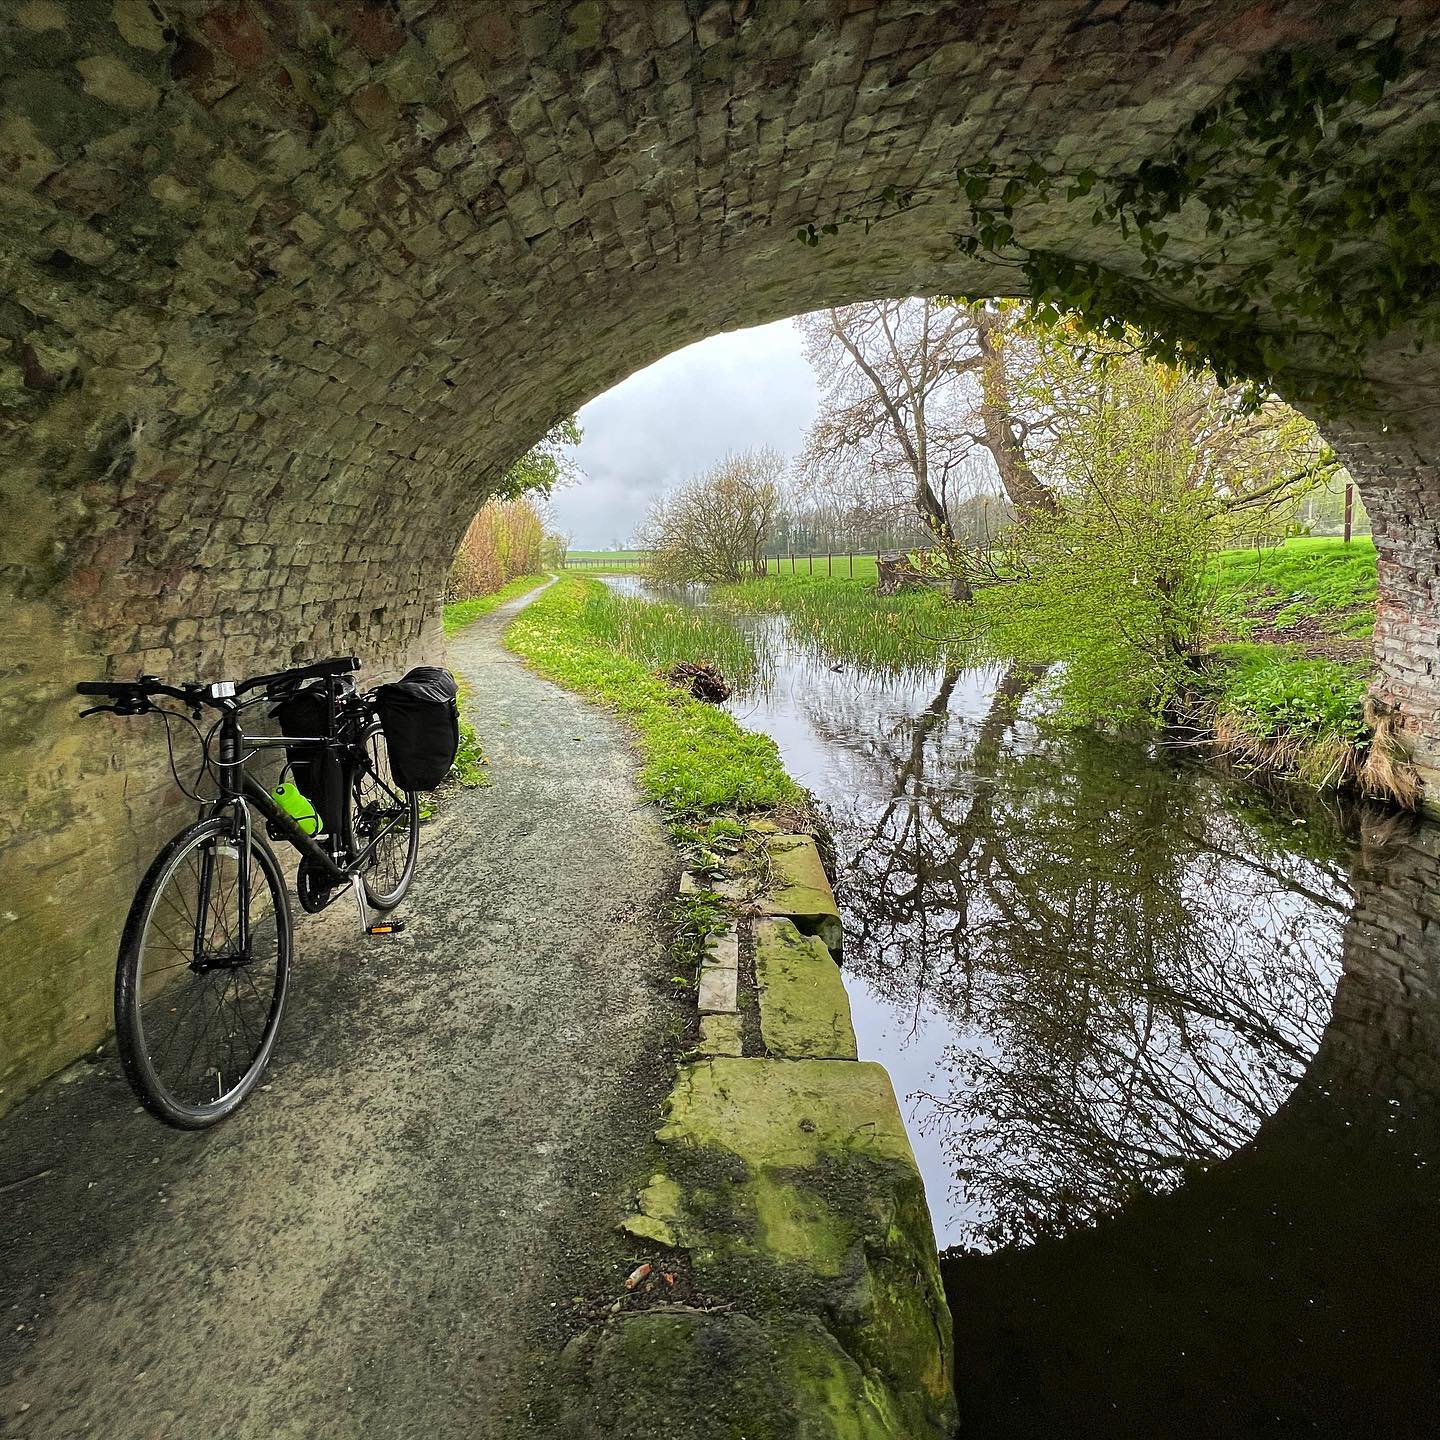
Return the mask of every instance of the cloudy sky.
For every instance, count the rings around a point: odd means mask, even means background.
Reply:
[[[637,373],[583,407],[579,416],[584,436],[576,456],[586,478],[553,498],[554,523],[580,549],[627,546],[652,497],[701,471],[729,452],[769,444],[788,457],[798,453],[817,407],[817,391],[796,330],[789,320],[719,335],[682,349]]]

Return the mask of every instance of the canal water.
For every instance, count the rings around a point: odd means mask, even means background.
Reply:
[[[740,617],[766,661],[728,703],[739,722],[774,737],[790,773],[820,801],[835,838],[846,935],[845,973],[861,1055],[885,1063],[895,1083],[927,1189],[956,1324],[957,1384],[967,1433],[991,1436],[1432,1435],[1440,1432],[1440,830],[1374,809],[1268,795],[1183,752],[1058,728],[1047,717],[1042,674],[1022,664],[869,669],[831,654],[778,616]]]

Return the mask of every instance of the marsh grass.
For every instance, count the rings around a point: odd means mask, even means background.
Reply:
[[[541,673],[582,694],[605,703],[634,727],[643,763],[640,779],[644,790],[673,818],[786,807],[806,809],[809,798],[784,770],[777,747],[769,737],[743,730],[727,712],[666,684],[655,672],[677,634],[690,641],[709,630],[690,630],[688,613],[662,621],[636,616],[616,603],[647,604],[608,594],[601,582],[567,575],[517,616],[505,633],[505,643]],[[618,636],[638,653],[625,653],[614,642]]]
[[[1393,721],[1375,713],[1366,700],[1369,664],[1316,658],[1293,646],[1239,643],[1218,646],[1207,663],[1204,680],[1184,704],[1185,719],[1212,735],[1218,752],[1249,768],[1273,773],[1317,790],[1352,788],[1408,806],[1414,805],[1418,788]],[[868,581],[784,574],[711,591],[713,604],[736,615],[755,611],[786,616],[793,638],[825,660],[888,676],[941,662],[971,665],[1006,657],[1042,663],[1067,660],[1062,638],[1026,625],[1025,611],[994,591],[980,591],[972,607],[956,607],[938,592],[916,592],[881,598]],[[1223,552],[1212,560],[1207,582],[1232,634],[1263,623],[1283,626],[1308,615],[1336,633],[1365,632],[1373,614],[1375,582],[1374,545],[1325,539],[1291,541],[1281,550]],[[1063,691],[1055,718],[1064,724],[1066,707]]]
[[[752,640],[727,620],[683,603],[619,595],[600,585],[585,595],[579,618],[582,626],[599,641],[652,670],[665,671],[680,662],[706,663],[716,667],[733,683],[744,683],[754,676],[758,659]]]
[[[736,615],[751,612],[783,615],[789,623],[791,638],[827,662],[844,664],[855,670],[889,676],[946,663],[979,663],[981,629],[972,613],[951,603],[947,597],[931,590],[878,597],[871,582],[789,573],[712,589],[713,606]]]

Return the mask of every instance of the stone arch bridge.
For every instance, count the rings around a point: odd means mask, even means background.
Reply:
[[[495,476],[554,421],[642,364],[714,331],[880,294],[1010,292],[1015,272],[959,256],[955,166],[994,158],[1116,170],[1163,152],[1192,116],[1278,49],[1324,46],[1377,24],[1373,6],[1329,0],[966,0],[593,0],[569,5],[526,0],[6,0],[0,11],[0,494],[3,498],[3,661],[0,665],[0,1108],[106,1030],[113,941],[139,867],[175,814],[162,758],[131,726],[75,722],[74,681],[147,672],[221,675],[352,649],[382,671],[437,649],[437,595],[455,542]],[[1381,683],[1431,770],[1440,762],[1440,480],[1433,363],[1392,344],[1369,360],[1382,411],[1331,433],[1363,487],[1382,556]],[[1438,91],[1427,48],[1440,28],[1433,3],[1399,0],[1389,13],[1419,60],[1366,133],[1378,160],[1404,136]],[[1134,272],[1122,241],[1048,209],[1027,240]],[[901,217],[804,248],[795,227],[866,210],[891,186],[925,199]]]

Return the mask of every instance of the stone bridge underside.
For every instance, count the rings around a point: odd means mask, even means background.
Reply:
[[[1278,47],[1320,46],[1376,23],[1373,6],[1310,0],[1009,0],[1005,3],[676,3],[482,4],[463,1],[4,0],[0,73],[0,383],[5,647],[0,672],[0,940],[0,1108],[106,1031],[114,940],[141,864],[180,814],[149,722],[74,722],[73,682],[101,675],[217,676],[353,649],[378,672],[438,651],[437,598],[453,546],[495,476],[555,420],[644,363],[718,330],[884,293],[1006,293],[1015,273],[957,257],[954,167],[991,158],[1122,169],[1165,149],[1191,116]],[[1332,433],[1362,483],[1382,554],[1381,683],[1430,765],[1440,757],[1437,609],[1440,515],[1433,374],[1391,352],[1372,361],[1386,415]],[[1033,221],[1026,240],[1135,269],[1122,243],[1060,209]],[[865,209],[890,185],[925,198],[906,216],[804,248],[795,227]],[[1374,143],[1396,145],[1437,88],[1423,66],[1388,97]],[[1434,5],[1403,0],[1404,43],[1418,47],[1436,33]]]

